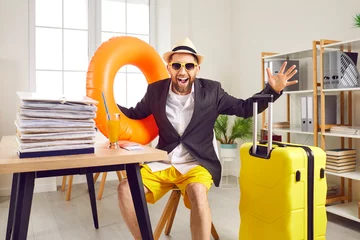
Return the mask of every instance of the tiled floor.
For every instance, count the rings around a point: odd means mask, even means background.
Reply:
[[[51,239],[55,240],[112,239],[128,240],[132,239],[130,234],[123,221],[118,208],[116,190],[118,181],[107,181],[105,189],[103,199],[97,202],[100,228],[97,230],[93,227],[93,223],[87,189],[85,184],[73,185],[72,200],[68,202],[64,201],[65,193],[60,191],[34,194],[29,230],[28,239],[45,240]],[[209,193],[209,198],[212,214],[214,224],[222,240],[234,240],[238,238],[239,220],[238,206],[239,202],[239,189],[224,189],[213,187]],[[360,239],[360,224],[340,217],[328,214],[327,240],[356,240]],[[181,200],[170,236],[162,235],[161,239],[191,239],[189,228],[189,210],[185,207]],[[8,211],[9,197],[0,197],[0,239],[4,239]],[[164,198],[154,205],[148,205],[153,229],[155,228],[169,195],[168,193]],[[96,189],[99,186],[97,182]]]

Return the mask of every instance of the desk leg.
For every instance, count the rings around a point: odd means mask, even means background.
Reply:
[[[153,235],[146,201],[144,191],[143,184],[140,172],[140,167],[138,163],[134,164],[127,164],[126,167],[127,176],[131,192],[136,213],[142,237],[143,240],[153,240]]]
[[[6,233],[5,238],[6,240],[10,240],[11,238],[13,223],[14,219],[15,207],[17,196],[17,190],[19,175],[18,173],[14,173],[13,175],[11,192],[9,208],[8,219]]]
[[[87,181],[89,193],[90,201],[92,210],[94,225],[97,230],[99,228],[98,223],[97,207],[96,204],[95,190],[94,185],[93,175],[92,173],[88,174],[90,173],[86,174]]]
[[[13,240],[26,240],[27,236],[31,209],[35,179],[35,172],[29,172],[27,173],[20,173],[17,189],[16,203],[15,208],[15,218],[13,222],[13,226],[12,237]]]

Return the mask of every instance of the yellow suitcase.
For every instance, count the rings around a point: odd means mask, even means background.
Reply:
[[[255,133],[253,143],[246,143],[241,146],[240,151],[241,167],[239,180],[241,197],[239,206],[241,223],[240,221],[239,240],[325,240],[327,220],[325,207],[327,187],[325,172],[326,154],[321,148],[280,142],[273,142],[271,137],[266,141],[257,142]],[[266,99],[269,103],[268,137],[272,135],[272,99]],[[257,126],[256,116],[254,117],[254,134]],[[253,112],[257,112],[257,104],[255,100]]]

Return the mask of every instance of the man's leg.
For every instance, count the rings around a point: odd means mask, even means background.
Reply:
[[[135,211],[128,181],[128,179],[123,179],[120,183],[118,187],[118,201],[120,210],[123,218],[127,225],[135,240],[140,240],[142,239]],[[146,195],[149,191],[144,185],[144,192]]]
[[[186,193],[190,202],[191,206],[190,223],[191,227],[192,239],[197,240],[209,240],[211,233],[211,213],[208,201],[207,194],[207,188],[204,184],[200,183],[191,183],[186,186]]]

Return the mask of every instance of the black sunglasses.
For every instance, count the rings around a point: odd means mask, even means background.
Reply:
[[[181,67],[185,67],[185,69],[189,71],[194,70],[197,65],[197,63],[187,63],[173,62],[175,63],[170,63],[170,67],[171,66],[173,70],[177,71],[180,70]]]

